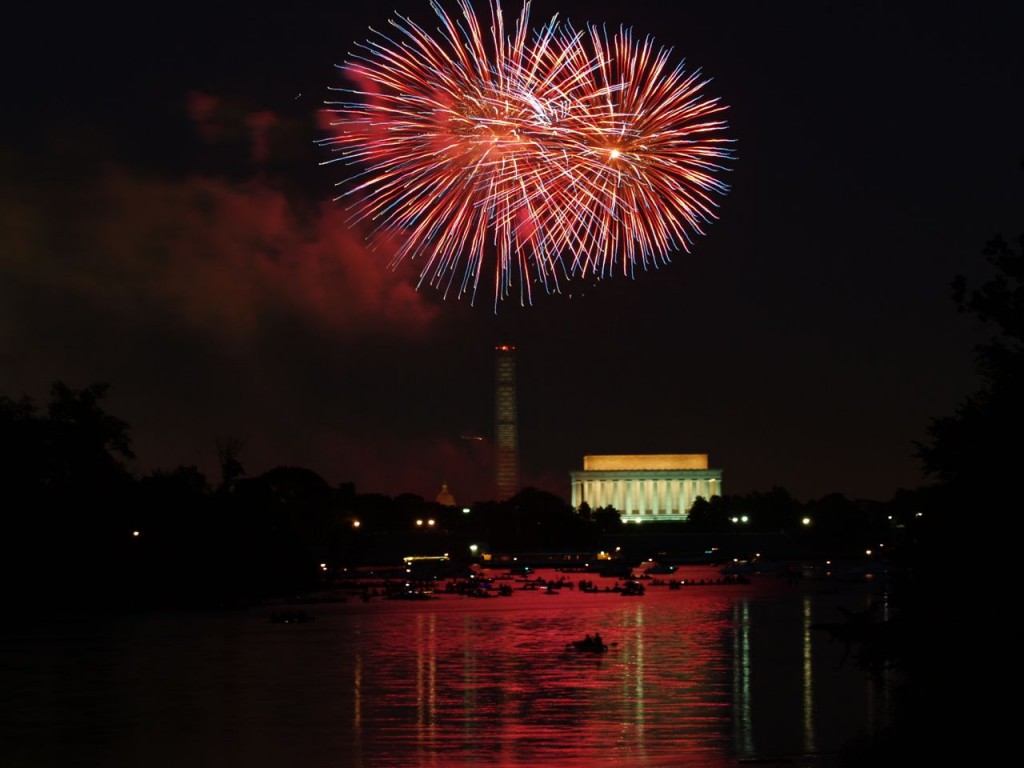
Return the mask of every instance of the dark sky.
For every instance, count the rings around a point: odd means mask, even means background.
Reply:
[[[313,469],[331,483],[354,481],[359,492],[435,494],[446,481],[460,503],[492,498],[493,346],[503,338],[517,345],[522,482],[569,498],[569,475],[591,453],[708,453],[730,495],[783,487],[803,501],[833,492],[881,501],[924,482],[912,448],[933,417],[948,415],[976,385],[972,350],[982,331],[971,317],[958,315],[948,288],[954,275],[984,276],[983,247],[992,234],[1022,231],[1024,132],[1024,4],[976,3],[915,13],[880,2],[533,2],[531,18],[632,26],[713,79],[707,89],[725,103],[736,155],[718,218],[689,253],[671,254],[672,264],[578,292],[535,296],[533,305],[450,298],[416,284],[417,262],[390,271],[333,199],[344,169],[325,164],[320,113],[353,46],[398,11],[431,28],[437,20],[427,0],[177,5],[106,12],[84,3],[69,11],[42,4],[6,11],[0,136],[0,394],[47,402],[50,383],[111,383],[106,410],[130,423],[138,474],[195,464],[215,481],[218,442],[242,441],[241,462],[251,476],[283,464]],[[508,1],[504,12],[514,20],[521,5]]]

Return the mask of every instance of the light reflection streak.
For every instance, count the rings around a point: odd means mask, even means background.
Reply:
[[[812,631],[813,615],[813,606],[809,595],[804,595],[802,603],[802,667],[803,679],[802,684],[803,746],[805,753],[812,754],[817,751],[816,739],[814,728],[814,691]]]
[[[435,743],[436,735],[437,683],[436,614],[417,615],[415,644],[417,649],[416,687],[417,729],[420,746],[431,746]],[[436,751],[432,749],[425,753],[421,751],[419,765],[436,765]]]
[[[646,720],[645,713],[646,692],[645,687],[645,650],[644,646],[645,630],[645,621],[644,604],[639,604],[636,608],[633,618],[633,625],[635,632],[634,640],[633,675],[633,698],[634,702],[633,713],[633,746],[642,756],[645,743]]]
[[[891,664],[885,664],[884,668],[868,676],[868,684],[866,692],[867,726],[870,732],[875,732],[884,727],[894,714],[892,710],[894,703],[892,697],[892,693],[898,682],[896,673]],[[875,619],[881,622],[888,622],[892,620],[891,609],[888,592],[882,592],[874,604],[875,608],[880,610],[880,615]],[[870,610],[873,605],[869,603],[866,610]]]
[[[362,744],[363,710],[363,654],[358,649],[353,655],[353,685],[352,689],[353,711],[352,723],[353,753],[357,760],[357,765],[361,766]]]
[[[893,665],[887,664],[882,674],[881,679],[883,690],[877,697],[882,706],[882,710],[872,719],[873,731],[883,728],[896,715],[893,711],[895,704],[893,700],[893,692],[898,683],[898,675]],[[881,620],[888,622],[893,619],[889,593],[884,591],[881,598],[882,612]],[[876,693],[872,688],[872,694]]]
[[[739,754],[746,757],[751,757],[755,755],[753,732],[752,696],[751,619],[749,603],[745,600],[735,604],[733,608],[733,663],[734,677],[733,702],[735,717],[736,743]]]

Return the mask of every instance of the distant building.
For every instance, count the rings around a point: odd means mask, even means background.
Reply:
[[[622,522],[667,521],[685,521],[697,497],[708,499],[722,494],[722,470],[709,468],[707,454],[640,454],[636,455],[585,455],[583,470],[571,472],[571,504],[574,509],[585,503],[592,509],[612,507],[619,511]]]
[[[449,489],[446,483],[442,483],[441,489],[436,498],[436,503],[446,506],[455,506],[455,500],[453,495]]]

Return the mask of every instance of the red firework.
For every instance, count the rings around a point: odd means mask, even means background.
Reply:
[[[328,103],[335,132],[322,141],[355,169],[341,198],[351,198],[355,221],[373,221],[374,233],[400,236],[391,267],[406,259],[425,259],[419,282],[474,298],[486,263],[494,262],[494,309],[517,285],[521,303],[531,303],[533,282],[550,292],[574,277],[599,277],[667,263],[672,251],[689,250],[694,235],[702,235],[728,185],[716,177],[733,157],[720,102],[701,95],[707,81],[671,63],[671,52],[622,28],[610,38],[594,25],[580,32],[556,19],[530,34],[528,1],[507,36],[500,2],[491,0],[488,37],[467,0],[460,0],[462,25],[434,4],[441,25],[435,37],[405,17],[392,21],[397,40],[377,33],[343,69],[357,87],[340,89],[354,100]]]

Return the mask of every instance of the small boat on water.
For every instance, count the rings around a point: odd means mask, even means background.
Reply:
[[[645,587],[640,581],[632,580],[627,582],[621,587],[620,592],[622,596],[643,596],[645,593]]]
[[[573,650],[580,652],[593,653],[603,653],[609,651],[609,645],[604,642],[599,634],[594,636],[587,635],[584,639],[572,641],[567,648]]]

